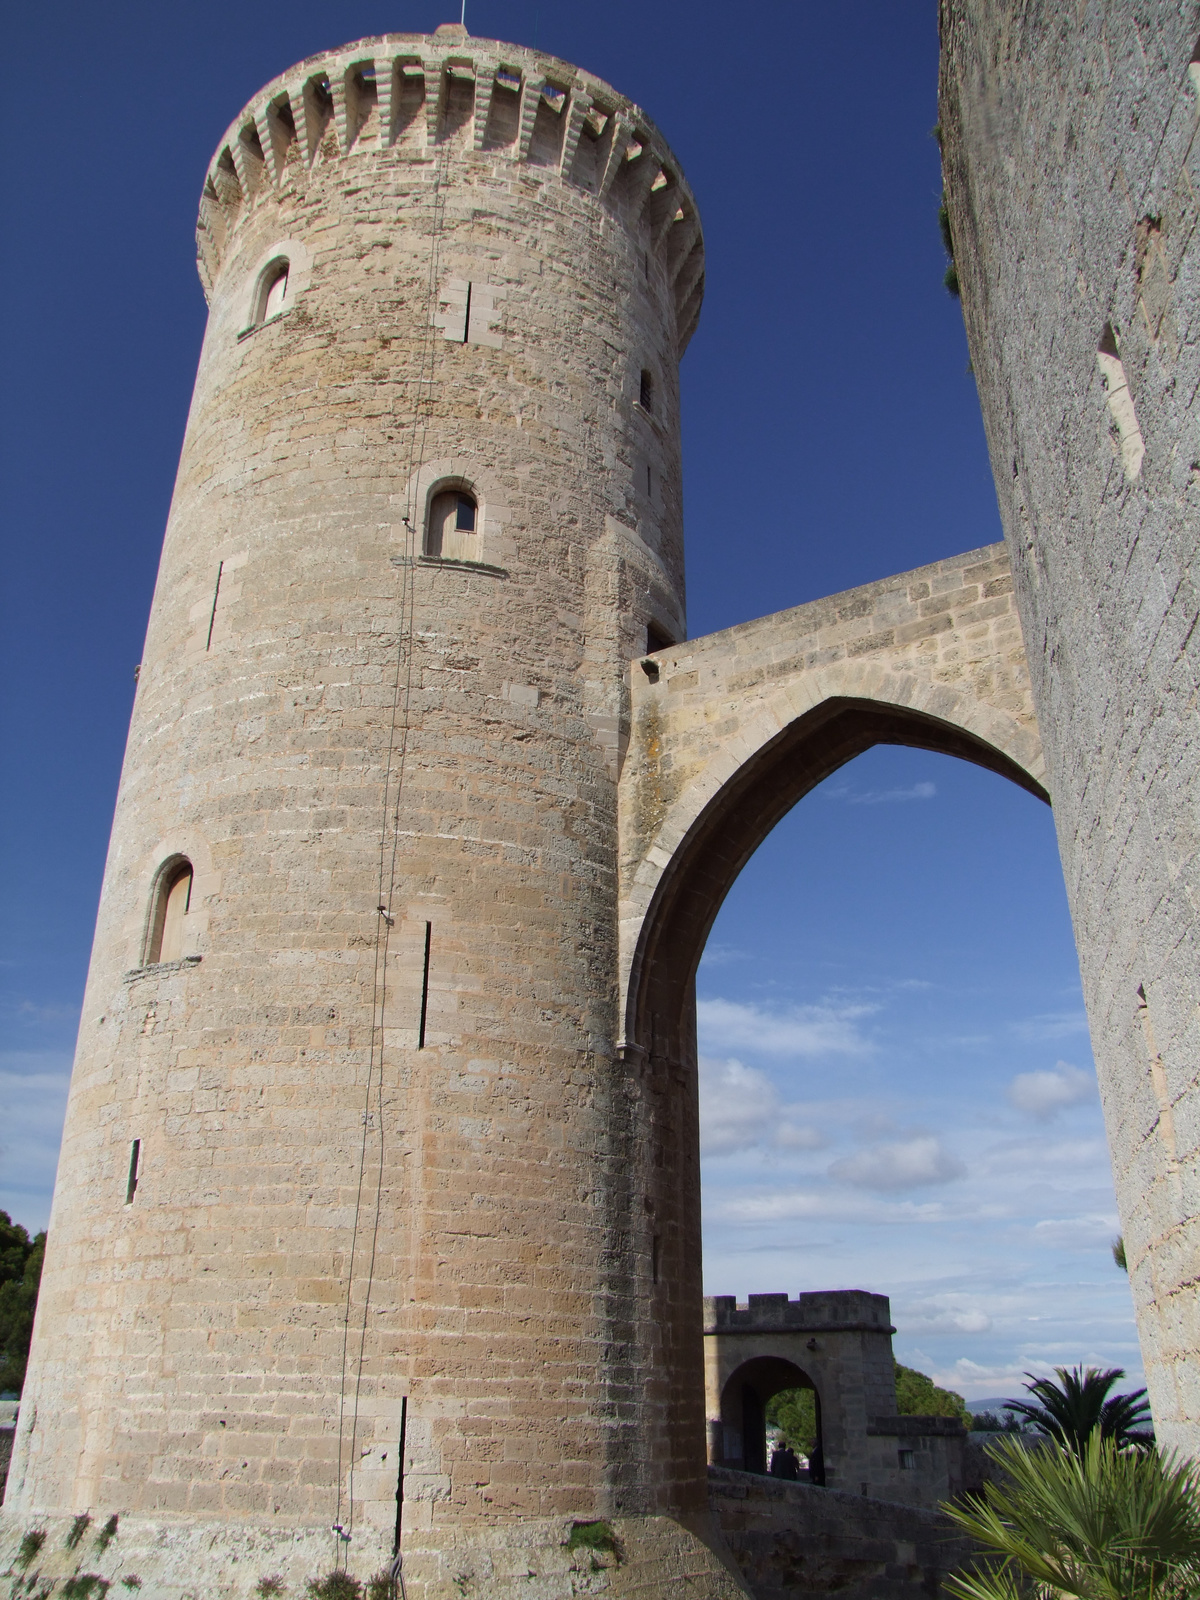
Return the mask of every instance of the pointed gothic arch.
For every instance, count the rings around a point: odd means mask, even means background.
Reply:
[[[624,1092],[639,1130],[639,1158],[629,1175],[629,1228],[643,1262],[653,1335],[641,1358],[661,1375],[652,1402],[669,1405],[680,1458],[700,1457],[704,1439],[695,1333],[702,1301],[695,975],[712,923],[733,882],[766,835],[799,800],[832,772],[878,743],[913,746],[964,759],[1002,775],[1046,802],[1045,769],[1006,551],[994,546],[679,645],[656,654],[654,676],[636,666],[629,676],[628,738],[618,789],[620,856],[619,1054],[624,1068]]]
[[[632,673],[630,739],[620,785],[621,835],[621,1038],[626,1051],[686,1051],[692,983],[712,923],[736,877],[771,830],[816,784],[875,744],[907,745],[957,757],[994,771],[1048,803],[1044,765],[1004,546],[992,547],[673,647],[655,679]]]
[[[704,784],[691,787],[662,828],[647,859],[655,870],[642,876],[643,901],[636,938],[630,950],[623,1019],[626,1043],[650,1044],[651,1039],[687,1027],[681,1012],[690,1004],[692,985],[713,922],[740,872],[770,832],[805,795],[841,767],[877,744],[903,745],[954,756],[998,773],[1049,804],[1049,795],[1034,774],[1005,747],[1016,740],[983,737],[961,721],[932,715],[916,706],[867,696],[830,695],[774,733],[741,759],[710,796]],[[668,852],[666,842],[673,832],[679,835]],[[713,765],[730,765],[728,752]]]

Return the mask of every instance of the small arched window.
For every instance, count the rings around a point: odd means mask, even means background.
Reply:
[[[159,879],[146,961],[148,965],[182,960],[186,919],[189,913],[193,881],[193,870],[190,862],[180,858]]]
[[[288,307],[287,299],[289,275],[289,263],[285,260],[273,263],[264,276],[261,294],[259,322],[265,323],[281,315]]]
[[[654,391],[653,376],[649,370],[643,369],[640,378],[639,402],[643,410],[651,414],[653,413],[653,405]]]
[[[426,556],[442,559],[480,560],[479,520],[478,505],[474,496],[467,488],[452,488],[439,491],[430,500],[425,546]]]

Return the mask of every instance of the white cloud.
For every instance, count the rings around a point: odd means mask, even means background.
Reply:
[[[903,1313],[903,1326],[906,1335],[925,1332],[978,1334],[990,1331],[993,1325],[991,1316],[979,1306],[955,1306],[934,1302],[905,1306]]]
[[[1115,1214],[1101,1215],[1094,1214],[1074,1217],[1042,1220],[1035,1224],[1033,1231],[1035,1242],[1053,1248],[1072,1250],[1085,1250],[1109,1246],[1119,1230],[1119,1220]]]
[[[40,1051],[0,1053],[0,1127],[4,1128],[0,1152],[0,1207],[32,1231],[46,1225],[57,1162],[72,1060],[66,1052]]]
[[[1126,1392],[1144,1382],[1139,1365],[1124,1356],[1120,1347],[1080,1347],[1077,1343],[1064,1353],[1042,1347],[1020,1358],[1018,1362],[988,1364],[961,1357],[948,1367],[941,1367],[927,1358],[921,1370],[928,1370],[936,1383],[962,1394],[971,1402],[985,1397],[992,1400],[1027,1399],[1026,1386],[1029,1376],[1053,1378],[1055,1366],[1078,1364],[1104,1366],[1117,1365],[1126,1368],[1126,1380],[1119,1385],[1119,1392]]]
[[[1007,1089],[1007,1097],[1014,1107],[1025,1114],[1043,1120],[1048,1120],[1067,1107],[1083,1103],[1093,1098],[1096,1091],[1094,1075],[1060,1060],[1053,1069],[1027,1072],[1016,1075]]]
[[[1010,1181],[1018,1173],[1024,1178],[1062,1179],[1068,1172],[1085,1174],[1094,1181],[1104,1182],[1109,1172],[1109,1152],[1104,1137],[1056,1140],[1037,1136],[1022,1140],[1006,1139],[991,1146],[973,1165],[974,1176],[999,1177]],[[1079,1182],[1073,1177],[1071,1181],[1074,1188]]]
[[[966,1175],[966,1168],[962,1162],[945,1150],[935,1135],[915,1134],[906,1138],[878,1143],[832,1163],[828,1170],[830,1176],[852,1185],[883,1191],[891,1191],[953,1181]]]
[[[1053,1363],[1039,1358],[1024,1359],[1020,1364],[1010,1363],[987,1365],[960,1356],[951,1367],[932,1370],[931,1375],[937,1384],[964,1395],[969,1400],[1000,1395],[1006,1398],[1023,1398],[1027,1371],[1039,1376],[1050,1376],[1053,1372]]]
[[[752,1051],[768,1055],[814,1057],[830,1054],[863,1055],[872,1047],[856,1026],[857,1018],[874,1013],[875,1005],[800,1005],[773,1012],[756,1005],[717,999],[702,999],[697,1002],[697,1018],[702,1047],[707,1051]]]
[[[701,1057],[699,1064],[699,1087],[701,1146],[704,1156],[728,1155],[759,1147],[793,1151],[818,1149],[826,1142],[817,1129],[794,1122],[767,1074],[736,1059],[717,1060]]]
[[[849,796],[849,804],[882,804],[930,799],[936,795],[936,787],[933,782],[923,781],[918,782],[907,788],[901,788],[879,791],[869,791]]]
[[[763,1223],[799,1220],[829,1216],[831,1208],[827,1196],[810,1191],[791,1191],[743,1196],[725,1202],[716,1208],[721,1218],[744,1223]]]
[[[1024,1041],[1041,1042],[1087,1033],[1086,1014],[1082,1008],[1069,1011],[1041,1014],[1012,1025],[1014,1033]]]
[[[805,1190],[791,1190],[759,1193],[730,1199],[710,1207],[707,1213],[719,1220],[751,1225],[808,1220],[901,1224],[946,1222],[951,1215],[942,1203],[882,1202],[869,1197]]]
[[[27,1000],[21,1000],[14,1006],[6,1005],[4,1009],[14,1015],[17,1023],[24,1025],[51,1024],[70,1021],[74,1023],[78,1022],[80,1007],[76,1004],[40,1004]]]
[[[699,1096],[701,1147],[704,1155],[722,1155],[744,1150],[760,1143],[779,1108],[779,1096],[764,1072],[747,1067],[737,1060],[715,1061],[701,1058],[699,1065]]]
[[[705,948],[699,964],[703,967],[717,967],[735,964],[753,959],[752,954],[734,946],[724,945],[717,942],[710,942]]]
[[[919,781],[909,786],[882,790],[855,791],[846,783],[829,786],[824,791],[827,798],[844,801],[848,804],[885,804],[932,799],[937,793],[935,782]]]
[[[774,1137],[774,1142],[777,1148],[792,1151],[822,1149],[828,1141],[818,1129],[784,1120],[776,1126]]]

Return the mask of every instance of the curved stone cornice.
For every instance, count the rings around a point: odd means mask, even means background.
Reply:
[[[241,224],[264,198],[293,183],[301,186],[314,167],[370,154],[422,162],[440,151],[510,160],[551,175],[591,195],[633,230],[644,228],[643,243],[664,271],[674,299],[679,354],[683,352],[698,321],[704,286],[703,236],[695,201],[668,144],[642,110],[606,83],[558,59],[511,44],[472,38],[459,26],[443,26],[434,35],[386,34],[308,58],[267,84],[231,124],[210,165],[202,194],[197,232],[199,272],[209,295]]]

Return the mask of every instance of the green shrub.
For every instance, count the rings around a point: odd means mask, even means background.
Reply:
[[[92,1520],[91,1516],[87,1513],[75,1516],[66,1540],[67,1549],[74,1549],[81,1541]]]
[[[385,1568],[368,1579],[366,1592],[368,1600],[394,1600],[396,1585],[391,1572]]]
[[[64,1581],[61,1591],[62,1600],[89,1600],[94,1593],[96,1600],[103,1600],[111,1583],[97,1574],[87,1573],[79,1573]]]
[[[363,1584],[347,1572],[334,1569],[318,1579],[308,1580],[307,1593],[311,1600],[363,1600]]]
[[[574,1522],[565,1546],[568,1551],[587,1550],[597,1554],[610,1554],[620,1560],[620,1551],[618,1541],[613,1529],[607,1521],[599,1520],[590,1522]]]
[[[142,1586],[142,1582],[139,1576],[135,1573],[130,1573],[123,1576],[120,1581],[124,1587],[131,1591],[136,1591]]]
[[[20,1566],[25,1567],[35,1558],[40,1551],[45,1541],[47,1535],[45,1530],[31,1530],[23,1536],[18,1550],[17,1561]]]
[[[1200,1468],[1147,1450],[1124,1450],[1095,1429],[1080,1450],[1048,1440],[1032,1451],[1013,1439],[990,1444],[985,1453],[1004,1469],[1004,1481],[986,1483],[981,1503],[943,1506],[943,1510],[989,1555],[973,1569],[949,1576],[944,1585],[959,1600],[1015,1600],[1020,1597],[1088,1600],[1184,1600],[1195,1595],[1200,1584]]]
[[[282,1576],[277,1574],[260,1577],[255,1587],[255,1591],[261,1600],[270,1600],[284,1591],[285,1585]]]
[[[816,1395],[811,1387],[800,1387],[778,1392],[767,1404],[765,1415],[768,1424],[779,1429],[784,1442],[802,1454],[811,1455],[817,1443],[818,1435]],[[970,1418],[964,1399],[955,1392],[940,1388],[925,1374],[896,1362],[894,1366],[898,1414],[954,1417],[970,1426]]]
[[[973,1412],[969,1426],[972,1432],[996,1432],[1019,1433],[1023,1431],[1022,1424],[1018,1417],[1009,1411],[998,1413],[991,1411]]]
[[[97,1537],[97,1548],[101,1551],[105,1550],[117,1533],[119,1517],[115,1512],[107,1520]]]

